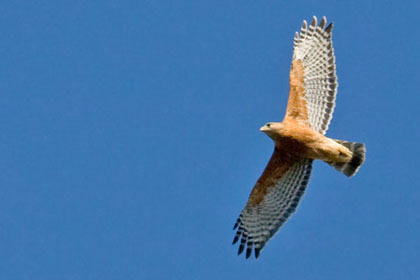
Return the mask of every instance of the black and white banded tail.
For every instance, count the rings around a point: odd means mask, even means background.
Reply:
[[[365,159],[365,155],[366,151],[365,144],[362,143],[350,142],[340,140],[336,140],[334,139],[336,142],[344,146],[350,150],[352,151],[353,155],[352,159],[348,162],[333,163],[329,162],[329,164],[347,176],[350,177],[356,174],[361,165],[364,163]]]

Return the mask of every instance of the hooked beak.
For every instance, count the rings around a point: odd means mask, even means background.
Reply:
[[[269,130],[268,126],[267,125],[263,125],[260,129],[260,131],[265,132]]]

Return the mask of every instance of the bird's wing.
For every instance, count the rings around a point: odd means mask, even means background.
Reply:
[[[317,132],[324,134],[328,128],[333,112],[335,105],[335,99],[338,85],[337,81],[334,52],[332,44],[332,23],[325,27],[326,23],[326,19],[324,16],[318,26],[316,17],[314,17],[308,29],[306,21],[303,21],[302,27],[300,33],[296,32],[294,40],[294,48],[292,64],[290,75],[290,90],[286,116],[300,120],[308,124]]]
[[[246,258],[249,257],[254,249],[256,258],[258,258],[260,251],[273,235],[278,231],[281,226],[295,210],[307,186],[310,176],[312,164],[312,160],[306,159],[300,159],[296,160],[277,148],[275,148],[274,152],[266,168],[254,187],[246,204],[235,224],[234,229],[237,229],[233,244],[240,240],[238,254],[241,254],[246,248]]]

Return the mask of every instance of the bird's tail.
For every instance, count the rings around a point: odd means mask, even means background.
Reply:
[[[339,140],[335,140],[334,138],[334,141],[344,146],[350,150],[351,150],[353,154],[352,159],[348,162],[328,162],[329,164],[347,176],[350,177],[356,174],[358,170],[363,163],[365,159],[365,155],[366,151],[365,144],[362,143],[350,142]]]

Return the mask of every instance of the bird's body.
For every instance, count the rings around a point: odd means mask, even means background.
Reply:
[[[257,257],[266,243],[295,210],[308,184],[313,160],[321,160],[329,164],[349,177],[354,175],[364,161],[365,155],[365,148],[364,144],[331,139],[324,135],[330,122],[335,104],[337,81],[335,70],[335,59],[332,46],[331,32],[333,28],[331,24],[324,29],[326,22],[325,16],[318,26],[315,16],[308,30],[305,20],[302,26],[301,33],[295,35],[294,51],[289,80],[290,85],[289,98],[285,116],[282,122],[270,122],[259,129],[267,134],[274,142],[275,146],[273,154],[268,164],[252,190],[248,201],[234,227],[237,231],[233,244],[240,240],[239,255],[246,247],[246,258],[250,256],[253,248]]]
[[[315,131],[311,128],[292,119],[287,119],[280,123],[271,123],[267,124],[260,129],[264,132],[275,142],[275,147],[280,150],[284,150],[284,153],[288,154],[293,157],[324,160],[326,162],[346,162],[350,161],[352,157],[352,153],[349,149],[335,141]]]

